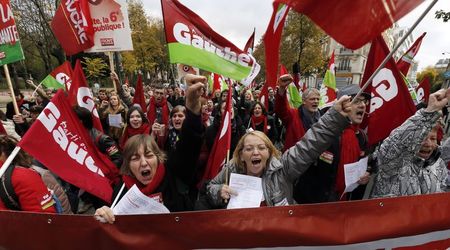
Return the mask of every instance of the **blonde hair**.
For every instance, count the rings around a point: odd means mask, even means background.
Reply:
[[[246,167],[245,162],[242,161],[241,156],[242,151],[244,147],[244,142],[246,138],[250,135],[255,136],[259,138],[263,141],[269,152],[269,159],[272,157],[279,159],[282,153],[278,150],[267,136],[267,135],[260,131],[255,130],[255,131],[248,132],[243,136],[242,136],[237,145],[233,153],[233,157],[231,161],[232,163],[237,165],[237,168],[245,172],[247,171]]]
[[[132,156],[136,154],[140,146],[144,146],[144,151],[149,150],[154,153],[157,158],[159,164],[165,162],[166,158],[165,153],[161,150],[159,148],[153,137],[147,134],[139,134],[133,136],[127,140],[122,153],[123,157],[123,162],[121,168],[121,173],[127,175],[132,175],[129,166]]]

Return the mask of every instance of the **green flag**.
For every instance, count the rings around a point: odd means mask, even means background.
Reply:
[[[9,2],[10,1],[1,1],[0,6],[3,14],[2,16],[2,20],[0,23],[0,65],[9,64],[24,59],[24,56],[20,42],[19,36],[15,22]]]

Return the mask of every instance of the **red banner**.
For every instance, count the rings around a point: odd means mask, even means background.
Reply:
[[[51,23],[52,30],[67,55],[73,55],[91,47],[94,45],[94,33],[90,11],[88,5],[88,0],[62,0]]]
[[[114,179],[118,174],[118,170],[104,165],[95,146],[70,105],[63,91],[59,90],[48,105],[44,109],[19,143],[19,146],[63,179],[87,191],[108,202],[110,201],[112,194],[112,189],[108,178]]]
[[[147,104],[146,106],[144,91],[142,79],[142,75],[140,74],[138,74],[137,84],[136,85],[135,94],[133,98],[133,102],[132,103],[141,107],[141,109],[144,113],[145,115],[147,112]]]
[[[41,214],[20,212],[0,212],[0,246],[9,249],[125,249],[168,249],[277,247],[302,246],[306,249],[443,249],[450,247],[450,193],[346,202],[278,207],[269,207],[249,209],[219,210],[150,215],[117,216],[114,225],[100,223],[90,216]]]
[[[74,71],[73,70],[72,82],[71,86],[68,90],[69,95],[68,98],[71,105],[77,105],[84,108],[88,109],[92,114],[93,124],[96,129],[103,132],[103,129],[92,93],[90,90],[85,78],[81,64],[79,60],[77,60]]]
[[[424,32],[414,43],[408,50],[397,62],[397,66],[400,72],[405,76],[407,76],[412,61],[416,54],[417,54],[422,42],[423,38],[426,34],[426,32]]]
[[[391,131],[403,123],[408,118],[415,113],[416,109],[406,85],[396,65],[395,61],[391,58],[375,77],[365,91],[372,96],[370,104],[367,108],[368,114],[365,118],[363,128],[367,125],[367,132],[369,139],[369,144],[373,145],[387,137]],[[372,43],[368,58],[363,78],[361,84],[365,83],[389,53],[389,50],[383,38],[379,35]]]
[[[279,61],[279,53],[280,41],[285,21],[289,11],[289,7],[287,5],[274,2],[273,5],[273,13],[263,38],[265,51],[266,73],[266,79],[265,88],[271,87],[275,90],[277,83],[277,73]]]
[[[421,102],[428,103],[429,95],[430,95],[431,87],[428,76],[425,76],[425,77],[416,88],[415,90],[416,92],[417,102],[419,103]]]
[[[425,0],[389,0],[391,1],[369,0],[362,1],[348,0],[276,0],[275,2],[283,3],[287,4],[298,12],[305,14],[319,26],[328,34],[345,47],[352,49],[358,49],[378,36],[381,32],[390,27],[398,20],[424,1]]]

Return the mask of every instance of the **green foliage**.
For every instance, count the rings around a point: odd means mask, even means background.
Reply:
[[[168,70],[169,64],[167,54],[163,22],[159,19],[150,19],[145,13],[142,2],[138,0],[132,0],[128,2],[128,10],[134,50],[129,52],[123,52],[122,54],[124,71],[128,74],[133,74],[140,69],[145,76],[149,72],[152,78],[154,78],[163,71]]]
[[[441,17],[444,22],[448,22],[450,19],[450,12],[446,12],[443,10],[439,10],[435,12],[435,18],[437,19],[441,19]]]
[[[311,20],[305,16],[292,11],[288,15],[282,35],[280,47],[280,63],[286,66],[289,71],[292,72],[292,67],[295,62],[298,62],[300,66],[300,74],[305,75],[316,74],[323,75],[327,59],[323,54],[322,49],[323,40],[326,36],[324,32],[319,29]],[[255,48],[254,55],[262,69],[257,80],[262,80],[265,76],[264,67],[265,69],[265,60],[264,45],[262,39]]]
[[[88,80],[97,80],[106,76],[109,70],[109,67],[107,63],[101,58],[95,57],[91,58],[87,57],[84,57],[82,63],[85,67],[84,68],[85,75]]]
[[[439,71],[434,68],[435,67],[429,66],[422,70],[423,71],[417,73],[417,77],[416,78],[419,83],[426,77],[428,77],[431,85],[432,89],[439,88],[441,88],[437,86],[441,86],[444,80],[443,78],[442,71]]]

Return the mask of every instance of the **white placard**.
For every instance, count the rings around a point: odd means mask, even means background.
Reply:
[[[233,173],[231,173],[230,177],[230,181],[229,185],[231,189],[237,193],[237,195],[232,195],[230,199],[228,204],[227,209],[240,208],[247,208],[260,207],[261,202],[263,197],[262,185],[261,178]]]

